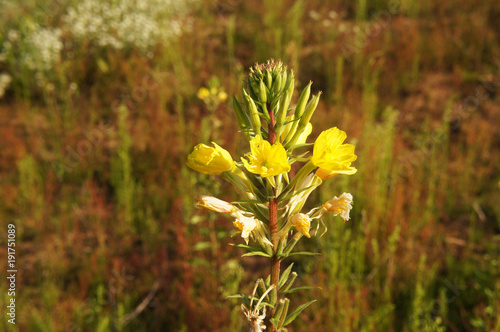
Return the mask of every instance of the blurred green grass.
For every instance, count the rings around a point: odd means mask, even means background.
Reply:
[[[228,245],[233,230],[230,220],[194,209],[194,198],[203,193],[234,201],[225,182],[188,170],[183,163],[193,144],[216,139],[235,156],[249,149],[237,128],[229,102],[210,110],[195,94],[214,76],[229,95],[239,94],[247,69],[255,62],[278,57],[295,70],[299,89],[312,79],[314,92],[323,91],[311,138],[333,125],[345,130],[357,148],[356,176],[334,178],[315,195],[319,203],[348,190],[355,198],[349,223],[326,218],[328,233],[304,244],[322,256],[295,261],[303,284],[320,286],[321,290],[296,295],[296,302],[305,303],[313,297],[320,300],[294,324],[293,331],[500,331],[500,153],[500,103],[499,98],[500,4],[495,1],[360,1],[211,1],[194,3],[187,9],[176,9],[182,1],[168,1],[155,19],[178,23],[186,29],[168,39],[161,39],[145,50],[130,42],[120,49],[100,45],[96,36],[75,37],[64,17],[79,2],[35,0],[21,3],[5,2],[2,12],[0,71],[13,77],[0,102],[1,149],[0,158],[0,218],[5,231],[9,222],[17,225],[18,266],[17,329],[22,331],[240,331],[247,328],[236,302],[223,299],[232,292],[241,291],[268,270],[259,259],[240,259],[241,252]],[[41,38],[52,57],[47,66],[28,66],[26,58],[45,62],[34,38],[42,31],[63,43],[58,57],[54,55],[60,44]],[[142,301],[155,293],[143,310],[138,310]],[[0,297],[0,306],[6,307],[7,293]],[[7,332],[12,327],[3,319],[2,326]],[[1,260],[0,267],[5,272],[7,260]]]

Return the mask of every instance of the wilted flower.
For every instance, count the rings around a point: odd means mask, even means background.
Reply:
[[[215,212],[224,213],[230,213],[234,212],[237,208],[232,205],[232,204],[212,196],[204,196],[206,195],[202,196],[196,200],[196,204],[198,207],[202,207]]]
[[[307,214],[299,213],[294,215],[293,215],[290,220],[291,224],[300,232],[305,236],[309,238],[310,238],[309,230],[311,225],[311,219]]]
[[[249,241],[249,237],[252,231],[257,227],[257,222],[255,218],[249,217],[241,216],[233,222],[234,226],[238,228],[241,233],[242,238],[246,241],[247,245]]]
[[[349,193],[344,193],[338,197],[335,196],[334,198],[328,201],[323,205],[324,209],[328,212],[333,212],[335,216],[340,215],[345,221],[350,219],[349,213],[352,208],[353,196]]]
[[[208,174],[219,174],[230,170],[236,165],[228,151],[224,149],[215,143],[212,143],[215,147],[210,147],[204,144],[200,144],[195,147],[193,152],[188,157],[187,165],[191,168],[201,173]]]
[[[267,141],[262,140],[262,136],[257,135],[250,141],[251,155],[245,155],[249,159],[241,158],[245,167],[249,172],[260,175],[263,177],[275,176],[290,171],[291,167],[289,163],[288,163],[286,151],[280,143],[276,143],[272,145]]]
[[[357,170],[353,167],[350,166],[353,161],[357,159],[357,157],[354,153],[355,146],[350,144],[342,144],[347,136],[345,132],[335,127],[321,133],[314,144],[313,155],[311,160],[313,164],[323,170],[317,175],[324,179],[328,178],[336,174],[354,174]]]

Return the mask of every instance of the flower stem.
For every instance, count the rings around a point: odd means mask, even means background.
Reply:
[[[271,258],[271,285],[275,285],[277,293],[277,304],[279,300],[279,287],[278,287],[280,275],[280,264],[281,260],[276,256],[276,251],[278,247],[280,238],[275,236],[278,231],[278,200],[276,196],[276,188],[273,188],[274,195],[269,201],[269,227],[271,240],[273,244],[273,250],[275,254]],[[276,140],[276,135],[274,127],[275,123],[274,113],[272,109],[269,113],[270,117],[270,120],[268,128],[268,134],[269,132],[268,140],[272,146]],[[269,316],[268,314],[267,327],[268,325],[268,331],[272,332],[275,331],[274,326],[268,321],[274,314],[274,309]]]

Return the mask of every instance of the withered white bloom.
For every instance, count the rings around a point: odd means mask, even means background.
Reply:
[[[222,213],[233,213],[234,211],[238,209],[230,203],[224,201],[212,196],[206,196],[204,195],[202,196],[196,200],[196,205],[199,207],[205,208],[212,211]]]
[[[249,241],[249,238],[252,232],[257,226],[257,220],[254,218],[249,217],[241,216],[233,222],[234,226],[238,228],[241,233],[242,238],[246,241],[247,245]]]
[[[335,196],[334,198],[326,202],[323,206],[326,212],[333,212],[335,216],[340,215],[345,221],[350,219],[349,213],[352,208],[353,196],[349,193],[344,193],[338,197]]]
[[[311,219],[307,214],[299,213],[290,218],[290,223],[301,233],[305,236],[309,238],[310,238],[309,230],[310,230],[311,223]]]
[[[340,215],[345,221],[350,219],[349,213],[352,208],[353,196],[348,193],[343,193],[343,194],[328,201],[324,204],[311,210],[306,214],[298,213],[291,216],[288,221],[276,235],[278,237],[285,235],[292,227],[296,228],[298,232],[302,233],[304,236],[309,237],[317,234],[320,224],[324,226],[325,230],[322,235],[327,231],[327,227],[321,219],[323,215],[329,212],[333,212],[334,216]],[[316,219],[320,220],[315,230],[311,234],[310,229],[312,221]]]
[[[267,295],[271,291],[276,287],[272,285],[266,290],[252,310],[253,303],[256,293],[258,286],[259,281],[257,281],[253,290],[252,297],[249,308],[247,308],[243,303],[241,306],[242,310],[248,321],[250,325],[250,329],[249,332],[261,332],[267,328],[264,324],[264,320],[266,316],[266,308],[264,305],[261,315],[258,308],[263,300]]]

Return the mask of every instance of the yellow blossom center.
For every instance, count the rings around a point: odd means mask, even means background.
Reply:
[[[242,162],[247,170],[252,173],[261,175],[263,177],[275,176],[290,171],[290,165],[288,161],[286,151],[280,142],[272,145],[267,141],[263,140],[261,136],[257,135],[250,141],[251,153],[246,155],[246,158],[242,158]]]

